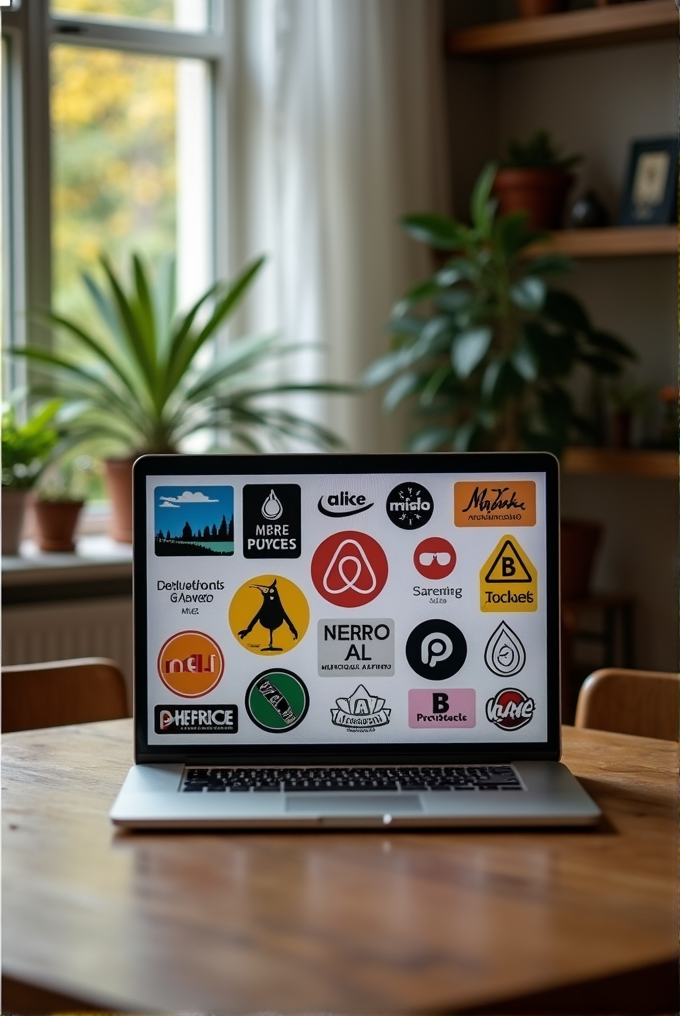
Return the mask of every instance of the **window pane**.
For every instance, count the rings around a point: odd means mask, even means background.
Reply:
[[[205,31],[209,26],[209,0],[51,0],[52,13],[73,16],[100,17],[112,20],[134,23],[149,23],[164,27],[172,27],[192,31]]]
[[[180,267],[178,281],[182,304],[205,289],[210,282],[208,213],[205,196],[209,194],[209,71],[204,61],[152,57],[113,51],[58,45],[52,47],[53,265],[54,303],[62,311],[91,321],[92,310],[79,275],[83,269],[97,272],[97,258],[103,253],[119,268],[125,269],[132,250],[141,253],[152,267],[168,255],[177,257]]]

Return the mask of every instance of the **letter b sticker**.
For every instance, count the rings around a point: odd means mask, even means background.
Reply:
[[[536,611],[538,606],[538,583],[536,570],[528,556],[515,537],[507,535],[502,538],[482,567],[480,574],[480,609],[484,612],[501,612]]]

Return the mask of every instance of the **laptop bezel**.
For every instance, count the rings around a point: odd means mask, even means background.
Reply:
[[[551,453],[541,452],[474,453],[376,454],[189,455],[151,454],[140,457],[133,467],[133,518],[134,718],[136,763],[183,763],[189,765],[257,765],[280,766],[309,765],[406,765],[495,763],[524,760],[559,760],[561,754],[560,669],[559,504],[559,463]],[[521,472],[544,472],[546,479],[546,573],[542,582],[546,599],[547,683],[547,740],[538,742],[480,743],[466,746],[438,744],[322,745],[301,746],[283,745],[222,746],[194,744],[170,748],[148,743],[147,606],[147,510],[146,481],[148,476],[233,475],[261,476],[294,474],[411,473],[417,468],[418,473]]]

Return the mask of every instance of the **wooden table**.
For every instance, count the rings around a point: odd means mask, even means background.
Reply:
[[[436,1013],[675,1012],[673,961],[676,955],[676,744],[565,727],[565,760],[604,810],[606,821],[589,831],[285,833],[122,833],[111,827],[106,814],[130,763],[132,724],[126,720],[5,735],[3,763],[3,876],[4,1014],[111,1007],[135,1012]]]

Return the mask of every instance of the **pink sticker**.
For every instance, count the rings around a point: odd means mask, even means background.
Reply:
[[[475,710],[475,689],[429,688],[427,689],[414,689],[409,691],[409,724],[411,728],[444,730],[476,727]]]

